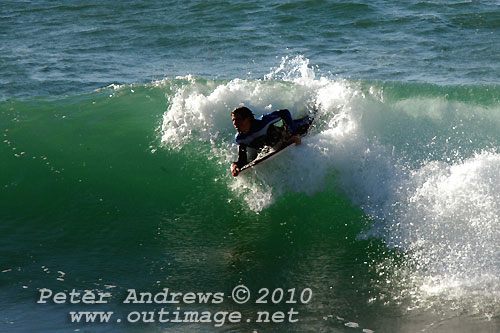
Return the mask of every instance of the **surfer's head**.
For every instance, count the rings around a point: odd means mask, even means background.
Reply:
[[[233,124],[235,128],[238,132],[248,133],[250,131],[251,123],[254,118],[254,116],[251,110],[246,107],[242,106],[241,106],[239,107],[238,107],[232,111],[232,118]]]

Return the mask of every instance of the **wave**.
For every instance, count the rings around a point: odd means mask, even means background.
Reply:
[[[29,192],[38,179],[54,178],[63,185],[73,181],[105,184],[114,190],[118,183],[127,182],[143,194],[158,191],[149,184],[150,178],[136,176],[145,168],[152,172],[158,169],[154,156],[144,156],[143,149],[161,154],[187,153],[173,159],[180,168],[194,161],[203,169],[198,171],[205,177],[213,178],[219,188],[227,185],[228,199],[239,198],[252,214],[259,214],[283,197],[310,195],[315,201],[314,208],[326,223],[336,223],[331,202],[323,199],[329,195],[345,198],[365,214],[364,229],[357,238],[380,241],[397,254],[396,259],[381,252],[372,264],[380,292],[372,301],[409,303],[408,308],[431,308],[478,314],[488,317],[499,316],[498,298],[500,291],[498,254],[500,250],[500,187],[497,177],[500,171],[499,134],[498,86],[441,86],[426,84],[349,80],[323,73],[302,57],[286,58],[260,80],[241,79],[215,80],[192,76],[169,78],[144,85],[114,85],[89,94],[55,99],[39,98],[28,100],[5,99],[1,101],[3,146],[7,170],[17,170],[23,162],[26,182],[10,177],[4,188],[24,186],[20,193]],[[229,163],[237,157],[230,111],[241,104],[248,106],[258,115],[279,108],[288,108],[296,118],[317,108],[318,115],[309,135],[303,139],[303,144],[236,178],[229,175]],[[151,138],[143,139],[143,133],[152,133],[157,121],[160,146]],[[138,150],[124,151],[124,147],[143,147]],[[42,142],[32,133],[44,133]],[[123,171],[118,173],[111,166],[119,166]],[[201,197],[210,197],[211,193],[201,193]]]
[[[431,306],[436,294],[470,307],[491,316],[500,314],[498,307],[492,307],[500,289],[498,254],[500,241],[500,186],[496,178],[500,170],[500,154],[496,151],[500,141],[500,115],[497,96],[498,86],[440,86],[425,84],[355,81],[324,74],[317,68],[310,66],[308,60],[300,56],[295,58],[285,57],[280,65],[260,80],[235,80],[218,81],[189,76],[175,79],[168,93],[168,110],[164,113],[161,134],[162,144],[169,149],[183,149],[189,142],[202,141],[208,148],[207,156],[215,160],[230,189],[244,200],[252,211],[260,212],[287,192],[311,194],[331,189],[342,192],[373,221],[360,238],[376,237],[384,240],[389,247],[401,250],[405,258],[405,265],[390,264],[392,276],[403,276],[405,271],[411,277],[397,284],[398,288],[387,285],[395,299],[411,294],[423,306]],[[297,117],[315,108],[319,110],[313,129],[300,146],[238,178],[229,177],[228,166],[236,155],[230,111],[239,105],[248,106],[258,115],[280,108],[287,108]],[[466,303],[457,301],[463,293],[469,296]],[[383,262],[377,268],[383,275],[387,267]]]

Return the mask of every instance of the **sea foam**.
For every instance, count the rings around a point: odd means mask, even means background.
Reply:
[[[169,107],[163,118],[162,141],[169,149],[180,149],[188,142],[198,140],[210,145],[210,154],[216,157],[229,188],[244,200],[249,208],[257,213],[273,204],[276,198],[288,192],[305,193],[309,195],[334,187],[342,192],[374,221],[359,238],[375,237],[384,240],[387,245],[404,253],[406,265],[399,266],[392,264],[389,270],[382,262],[377,268],[395,276],[406,276],[395,285],[387,286],[396,300],[412,294],[414,305],[431,306],[437,294],[456,303],[458,308],[469,307],[492,316],[500,313],[490,295],[497,295],[500,288],[500,265],[498,258],[500,239],[500,183],[497,178],[500,170],[500,156],[494,148],[500,143],[498,132],[500,110],[490,105],[481,106],[481,101],[470,103],[444,95],[429,94],[415,86],[413,94],[408,94],[408,85],[401,86],[401,95],[385,92],[383,83],[347,80],[330,75],[323,75],[303,57],[283,58],[283,62],[261,80],[235,80],[218,81],[189,77],[176,82],[177,87],[169,99]],[[317,109],[317,116],[308,136],[304,138],[301,146],[288,150],[279,157],[235,178],[229,175],[229,163],[235,159],[237,148],[233,141],[234,132],[229,112],[238,105],[249,106],[257,116],[276,109],[288,108],[296,118]]]

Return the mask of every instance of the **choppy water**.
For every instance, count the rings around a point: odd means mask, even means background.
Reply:
[[[499,6],[493,2],[430,1],[374,2],[299,1],[232,1],[136,2],[2,1],[0,12],[0,158],[0,250],[0,331],[221,331],[332,331],[337,332],[498,331],[500,311],[500,181],[499,129],[500,125],[498,47]],[[227,324],[221,328],[207,323],[71,324],[68,311],[113,311],[123,316],[130,311],[152,311],[159,306],[131,306],[122,303],[130,287],[141,291],[226,292],[243,283],[254,293],[260,288],[311,288],[314,298],[307,304],[297,304],[300,322],[279,324],[246,322]],[[231,177],[227,167],[236,154],[229,111],[243,103],[259,114],[286,107],[297,117],[318,108],[318,116],[309,136],[296,148],[238,178]],[[113,296],[107,305],[37,304],[38,288],[50,288],[55,291],[90,290],[111,292]],[[182,310],[239,311],[249,317],[258,310],[289,310],[289,305],[238,305],[228,298],[221,304],[183,305]]]

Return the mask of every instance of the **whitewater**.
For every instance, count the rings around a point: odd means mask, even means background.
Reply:
[[[279,66],[261,80],[234,80],[219,82],[192,77],[176,78],[184,82],[170,95],[169,106],[163,117],[161,140],[166,149],[182,149],[188,142],[197,141],[207,146],[206,156],[218,165],[225,184],[253,210],[258,213],[273,204],[276,198],[290,192],[311,195],[323,191],[340,191],[365,212],[370,222],[359,238],[382,238],[389,248],[401,251],[403,263],[383,262],[374,267],[381,275],[395,275],[382,283],[398,302],[410,298],[410,306],[467,312],[489,318],[500,315],[496,306],[500,290],[498,254],[500,250],[500,184],[496,178],[500,171],[500,156],[496,151],[500,137],[497,130],[500,120],[498,107],[467,101],[478,88],[428,87],[429,93],[406,94],[412,87],[406,84],[387,84],[375,82],[351,81],[319,74],[304,57],[286,58]],[[236,147],[232,140],[230,110],[239,105],[246,105],[258,115],[280,108],[289,108],[295,118],[319,109],[313,128],[300,146],[253,170],[251,174],[231,179],[226,170],[235,157]]]

